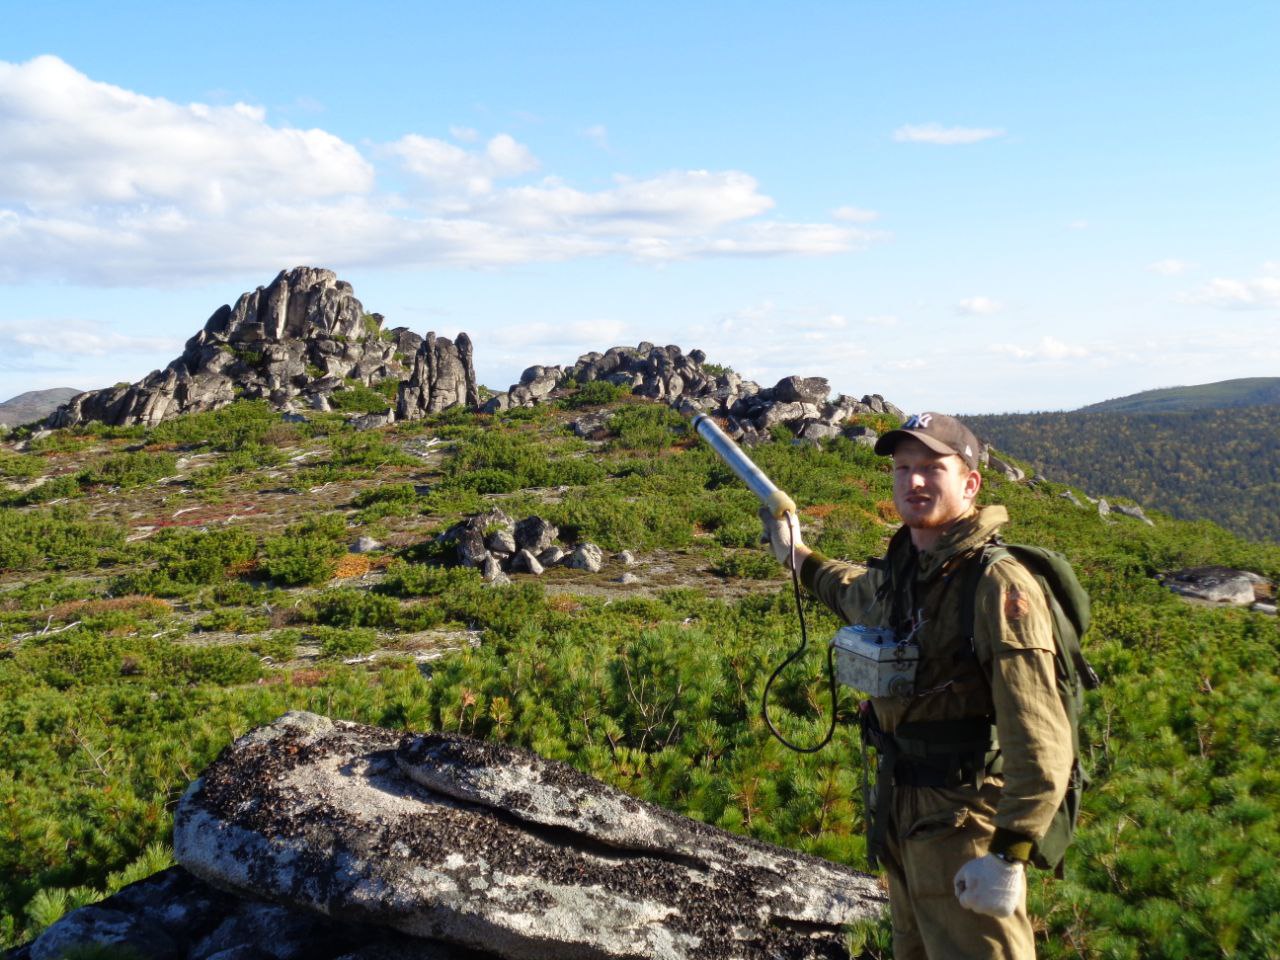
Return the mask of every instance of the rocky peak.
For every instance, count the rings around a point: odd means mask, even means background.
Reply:
[[[408,373],[407,364],[425,341],[404,327],[384,331],[382,315],[366,312],[351,287],[331,270],[302,266],[280,273],[269,285],[241,295],[234,305],[222,305],[186,344],[184,352],[163,370],[153,372],[139,382],[80,394],[51,416],[49,426],[72,426],[96,419],[112,425],[152,425],[182,414],[216,409],[240,398],[264,398],[279,409],[330,409],[330,398],[351,379],[367,386]]]

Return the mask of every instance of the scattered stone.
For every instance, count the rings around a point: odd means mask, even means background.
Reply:
[[[469,526],[465,526],[457,535],[457,550],[458,562],[464,566],[471,567],[481,567],[489,556],[481,529]]]
[[[537,555],[537,559],[545,568],[559,563],[565,556],[565,551],[558,546],[553,544]]]
[[[492,554],[488,554],[483,562],[481,568],[482,576],[485,581],[492,582],[503,574],[502,568],[499,559]]]
[[[389,409],[382,413],[372,413],[353,418],[349,422],[356,430],[363,431],[383,428],[396,422],[396,413]]]
[[[507,554],[514,554],[518,548],[512,531],[508,529],[498,529],[490,533],[485,541],[487,548],[491,551]]]
[[[610,412],[601,412],[582,416],[572,421],[570,426],[574,434],[580,438],[593,440],[604,439],[608,432],[608,424],[613,418],[614,414]]]
[[[531,516],[516,523],[514,531],[514,539],[517,547],[526,550],[535,555],[551,546],[560,532],[557,527],[544,519],[536,516]]]
[[[1277,604],[1274,602],[1258,601],[1251,605],[1251,610],[1255,612],[1271,615],[1277,615]]]
[[[987,462],[990,469],[1001,474],[1013,482],[1022,482],[1025,478],[1025,472],[1020,468],[1002,459],[988,448]]]
[[[599,546],[589,542],[584,542],[576,546],[568,562],[571,568],[584,570],[590,573],[595,573],[600,571],[603,565],[603,552]]]
[[[383,545],[381,542],[371,537],[362,535],[349,547],[349,552],[359,554],[373,552],[382,549]]]
[[[1072,490],[1066,490],[1059,494],[1059,497],[1066,500],[1076,507],[1083,507],[1084,505],[1075,494]]]
[[[798,435],[798,439],[805,441],[818,442],[822,440],[833,438],[841,434],[841,428],[836,424],[827,423],[820,421],[812,421],[805,424]]]
[[[636,558],[632,552],[628,550],[624,550],[614,555],[614,559],[625,566],[634,566],[637,562]]]
[[[266,903],[250,897],[240,897],[211,886],[181,867],[172,867],[125,887],[101,902],[72,911],[50,926],[31,944],[6,955],[14,960],[53,960],[80,954],[96,956],[115,947],[120,956],[193,960],[496,960],[496,955],[475,953],[435,941],[424,940],[384,927],[330,919],[315,911]]]
[[[1112,510],[1117,513],[1136,519],[1150,526],[1155,526],[1154,522],[1146,516],[1141,506],[1135,505],[1117,504],[1112,506]]]
[[[641,578],[635,574],[629,571],[624,573],[619,577],[617,578],[616,582],[623,585],[633,585],[641,582]]]
[[[789,376],[779,381],[773,389],[774,400],[783,403],[797,402],[813,404],[825,403],[830,391],[829,382],[824,377],[811,377]]]
[[[1244,606],[1252,606],[1258,597],[1255,586],[1266,582],[1262,578],[1249,572],[1218,566],[1205,566],[1181,570],[1164,575],[1161,580],[1169,589],[1181,595],[1210,602]]]
[[[1097,509],[1099,517],[1104,518],[1108,518],[1111,512],[1111,506],[1105,498],[1099,498],[1097,501]]]
[[[512,572],[526,572],[536,575],[540,575],[544,572],[544,568],[535,555],[528,549],[521,549],[512,556],[510,567]]]

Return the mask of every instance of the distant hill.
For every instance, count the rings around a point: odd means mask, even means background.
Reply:
[[[1083,407],[1078,412],[1146,413],[1229,408],[1273,404],[1280,404],[1280,377],[1234,379],[1207,384],[1154,389],[1123,397],[1111,399]]]
[[[58,407],[83,391],[77,389],[64,387],[44,390],[26,392],[0,403],[0,425],[16,426],[46,417]]]
[[[1051,480],[1073,484],[1095,496],[1124,496],[1182,519],[1209,519],[1249,539],[1280,542],[1280,402],[1256,406],[1141,412],[1098,412],[1090,407],[1082,411],[964,417],[978,436],[1000,450],[1027,461]]]

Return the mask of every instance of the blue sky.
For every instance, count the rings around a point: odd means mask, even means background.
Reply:
[[[570,363],[583,352],[646,340],[695,348],[768,385],[787,374],[824,375],[843,393],[879,393],[905,408],[975,412],[1066,408],[1158,386],[1280,374],[1280,5],[1272,3],[364,3],[220,3],[189,10],[163,3],[3,3],[0,42],[0,398],[51,386],[98,387],[162,368],[216,308],[300,262],[334,269],[387,324],[473,337],[480,380],[502,390],[529,364]]]

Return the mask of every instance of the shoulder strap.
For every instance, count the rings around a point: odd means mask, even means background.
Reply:
[[[975,634],[976,602],[977,589],[982,577],[990,566],[1003,556],[1008,554],[1008,550],[998,538],[994,538],[981,547],[977,554],[977,559],[967,562],[962,585],[961,626],[972,650],[976,654]]]

